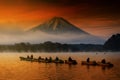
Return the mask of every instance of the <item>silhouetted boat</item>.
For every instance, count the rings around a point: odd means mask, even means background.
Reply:
[[[24,57],[20,57],[19,56],[20,60],[29,61],[33,61],[33,59]]]
[[[55,60],[52,62],[57,63],[64,63],[64,60]]]
[[[109,67],[113,67],[114,65],[113,64],[109,62],[107,63],[97,62],[97,65],[100,66]]]
[[[73,64],[74,65],[78,64],[76,60],[68,61],[70,60],[65,60],[65,63],[71,65]]]

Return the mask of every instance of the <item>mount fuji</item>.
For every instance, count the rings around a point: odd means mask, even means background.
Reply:
[[[63,18],[61,17],[55,17],[50,20],[42,24],[38,25],[38,26],[31,29],[30,31],[34,31],[32,32],[38,31],[42,31],[47,33],[60,34],[69,33],[74,34],[72,33],[77,34],[75,33],[80,34],[88,34],[88,33],[78,28]]]
[[[105,42],[102,38],[92,35],[89,33],[85,31],[84,31],[81,29],[72,24],[63,18],[61,17],[55,17],[50,20],[45,22],[44,23],[32,28],[33,29],[31,29],[27,31],[33,34],[37,33],[36,36],[41,38],[37,40],[41,41],[39,40],[43,39],[42,40],[44,39],[44,41],[49,41],[58,42],[67,43],[71,43],[75,44],[75,43],[79,44],[77,43],[90,44],[103,44]]]

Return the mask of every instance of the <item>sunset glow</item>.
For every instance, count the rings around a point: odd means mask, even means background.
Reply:
[[[59,16],[64,18],[71,22],[71,23],[84,30],[92,34],[103,37],[107,37],[113,35],[111,34],[119,33],[120,31],[120,15],[119,7],[120,7],[117,1],[109,0],[91,0],[92,1],[84,0],[74,0],[74,3],[73,0],[5,0],[3,1],[4,0],[0,1],[0,29],[3,30],[19,30],[27,30],[48,20],[55,16]],[[107,1],[108,1],[110,2],[108,3]]]

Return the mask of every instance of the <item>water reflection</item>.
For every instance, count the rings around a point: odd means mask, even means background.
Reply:
[[[86,66],[86,70],[87,68],[88,72],[91,67],[93,68],[97,68],[95,67],[101,68],[101,70],[106,71],[104,70],[109,70],[113,68],[113,66],[108,67],[110,66],[100,66],[88,65],[83,65],[81,66]]]
[[[106,67],[107,66],[101,66],[101,68],[103,71],[112,69],[114,67],[112,66],[108,67],[110,66]]]

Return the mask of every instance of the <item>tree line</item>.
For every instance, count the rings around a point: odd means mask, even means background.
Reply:
[[[87,44],[63,44],[55,42],[56,43],[50,42],[52,41],[48,41],[43,43],[37,44],[31,44],[27,42],[28,43],[21,42],[23,43],[17,43],[13,45],[0,45],[0,52],[8,51],[15,52],[70,52],[85,51],[102,51],[102,45]]]

